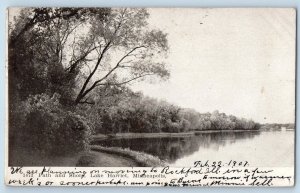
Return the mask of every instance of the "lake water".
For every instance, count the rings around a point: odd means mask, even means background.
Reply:
[[[184,137],[172,137],[150,138],[112,139],[101,140],[93,143],[94,144],[111,147],[115,146],[116,147],[129,148],[133,150],[145,152],[157,156],[165,161],[170,165],[176,167],[182,167],[193,166],[194,161],[200,160],[203,161],[209,160],[214,161],[228,161],[232,160],[243,161],[248,161],[251,166],[272,167],[292,167],[294,164],[294,131],[244,131],[242,132],[205,133],[198,134],[194,136]]]

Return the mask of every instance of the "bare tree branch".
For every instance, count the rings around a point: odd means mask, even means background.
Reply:
[[[87,85],[94,74],[98,68],[99,65],[104,55],[108,49],[111,43],[112,42],[108,42],[108,43],[104,48],[100,56],[97,61],[95,66],[93,70],[89,75],[85,81],[80,91],[75,100],[75,103],[79,103],[80,101],[86,94],[83,94],[85,90]]]
[[[122,61],[132,53],[136,50],[140,48],[144,48],[146,46],[138,46],[134,48],[122,57],[117,63],[114,68],[111,69],[105,76],[98,80],[94,82],[92,86],[86,90],[81,93],[83,99],[84,95],[85,96],[92,90],[97,86],[97,84],[108,78],[109,75],[117,69]],[[97,69],[99,64],[97,63],[95,69]],[[99,62],[100,64],[100,62],[102,58],[102,54]],[[93,75],[95,73],[93,72],[89,75]]]
[[[86,91],[83,95],[81,99],[82,99],[92,90],[96,87],[99,86],[120,86],[124,84],[126,84],[133,81],[144,77],[147,76],[156,75],[153,73],[147,73],[149,74],[144,74],[130,79],[119,83],[105,83],[93,84],[93,86],[92,86],[88,89]],[[79,101],[78,103],[81,103],[94,104],[93,102],[87,102],[87,99],[82,102]]]
[[[90,49],[86,52],[79,58],[71,64],[70,65],[66,70],[67,71],[71,72],[70,73],[74,72],[74,71],[80,62],[86,59],[86,58],[90,53],[98,48],[99,48],[99,46],[95,46],[97,47],[92,47],[94,48]]]
[[[147,76],[156,75],[153,73],[148,73],[146,74],[142,74],[144,75],[137,76],[128,80],[118,83],[107,83],[110,85],[115,85],[119,86],[125,84],[126,84],[133,81],[144,77]],[[101,85],[100,83],[99,85]]]
[[[104,77],[97,81],[96,80],[94,84],[96,84],[102,81],[108,77],[112,72],[118,68],[121,62],[133,52],[138,49],[141,48],[146,47],[144,46],[140,46],[133,48],[133,49],[122,57],[117,63],[114,68],[111,69]]]

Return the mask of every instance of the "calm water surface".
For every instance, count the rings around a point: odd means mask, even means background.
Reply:
[[[168,165],[182,167],[193,166],[194,161],[199,160],[207,160],[216,161],[220,160],[227,161],[231,160],[244,161],[248,161],[251,166],[275,167],[291,167],[294,163],[294,131],[246,131],[242,132],[205,133],[204,133],[188,137],[174,137],[152,138],[117,139],[109,139],[97,141],[93,143],[103,146],[129,148],[133,150],[145,152],[157,156],[170,164]]]

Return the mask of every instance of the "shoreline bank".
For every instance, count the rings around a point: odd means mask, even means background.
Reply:
[[[136,165],[135,167],[160,167],[166,165],[164,164],[166,163],[156,156],[155,156],[142,152],[131,150],[127,148],[124,149],[119,147],[105,147],[97,145],[92,145],[91,147],[91,151],[107,153],[106,154],[114,155],[129,159],[130,159],[137,164]]]

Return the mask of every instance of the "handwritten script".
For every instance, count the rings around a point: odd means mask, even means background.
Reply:
[[[293,167],[275,167],[271,168],[261,167],[251,167],[247,161],[236,161],[232,160],[228,162],[217,161],[219,162],[205,161],[195,161],[193,167],[182,167],[182,168],[166,166],[167,167],[117,167],[113,168],[109,167],[87,167],[83,168],[79,167],[7,167],[6,181],[7,185],[18,186],[171,186],[175,187],[194,186],[251,186],[255,187],[264,186],[294,186],[294,171]]]

